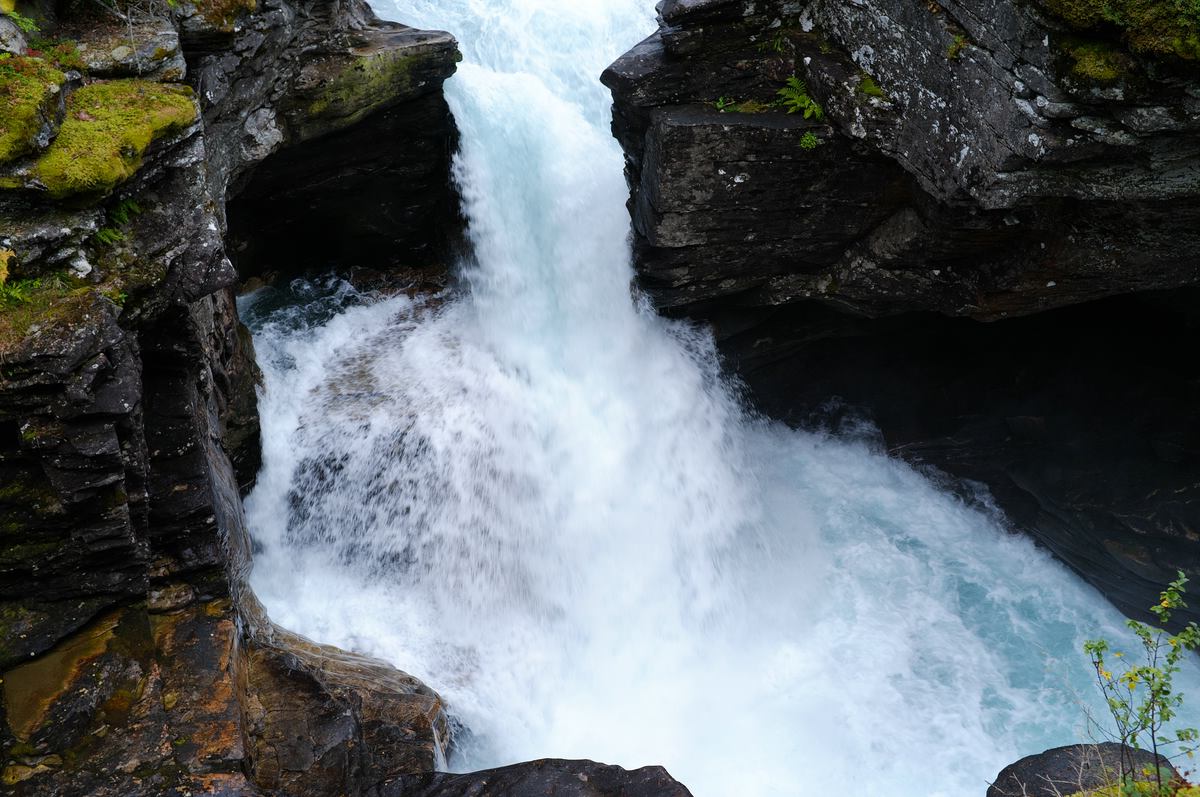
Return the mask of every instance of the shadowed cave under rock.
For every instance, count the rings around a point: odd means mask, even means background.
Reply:
[[[1146,608],[1177,570],[1199,567],[1193,526],[1200,502],[1200,364],[1192,355],[1200,346],[1200,289],[1184,289],[1126,295],[992,323],[920,313],[872,319],[848,314],[815,302],[741,312],[728,306],[697,314],[713,322],[722,350],[764,412],[798,426],[854,429],[867,420],[889,453],[934,469],[968,496],[976,493],[971,484],[983,485],[1016,528],[1027,531],[1100,590],[1126,614],[1150,621]],[[1175,616],[1178,623],[1200,618],[1194,607]]]

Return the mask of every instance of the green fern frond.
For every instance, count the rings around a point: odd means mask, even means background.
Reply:
[[[787,79],[785,86],[778,90],[779,104],[789,113],[802,113],[806,119],[822,120],[824,116],[823,107],[809,96],[806,84],[795,75]]]

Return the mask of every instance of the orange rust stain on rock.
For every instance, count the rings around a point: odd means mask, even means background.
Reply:
[[[61,643],[51,651],[34,660],[10,670],[3,679],[3,695],[9,726],[17,740],[27,742],[43,721],[55,701],[68,691],[89,664],[105,652],[124,611],[118,610],[105,616],[95,623]]]

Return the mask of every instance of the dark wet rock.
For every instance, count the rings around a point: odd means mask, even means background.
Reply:
[[[662,767],[646,767],[632,771],[589,761],[540,760],[507,767],[460,775],[440,773],[407,776],[383,785],[379,792],[382,797],[535,797],[552,794],[564,797],[690,797],[690,791],[674,780]]]
[[[987,791],[987,797],[1059,797],[1112,786],[1119,779],[1123,758],[1137,780],[1153,780],[1145,772],[1164,771],[1163,782],[1169,782],[1179,775],[1167,759],[1144,750],[1126,748],[1116,743],[1106,743],[1060,747],[1026,757],[1002,770]]]
[[[806,5],[772,0],[669,0],[660,7],[661,29],[610,66],[603,78],[614,94],[614,132],[625,150],[638,284],[665,313],[710,322],[729,365],[740,373],[761,409],[799,425],[837,425],[850,415],[877,423],[887,450],[934,469],[969,495],[984,485],[1017,526],[1030,532],[1130,614],[1142,615],[1179,568],[1200,576],[1196,367],[1171,353],[1196,347],[1197,223],[1200,218],[1199,79],[1193,64],[1131,50],[1111,31],[1073,28],[1031,4],[1002,0],[818,2]],[[778,90],[794,75],[823,114],[788,114],[775,105]]]
[[[266,791],[290,794],[370,794],[375,785],[402,773],[430,772],[444,765],[451,737],[443,701],[424,684],[386,664],[326,646],[317,645],[275,627],[256,635],[245,662],[251,697],[245,704],[247,727],[252,739],[253,781]]]
[[[1200,84],[1165,67],[1138,72],[1145,91],[1129,95],[1096,89],[1073,99],[1086,124],[1062,107],[1076,79],[1054,54],[1058,34],[1026,6],[998,0],[925,6],[902,2],[817,3],[806,14],[785,2],[726,2],[663,6],[663,29],[613,64],[603,77],[616,97],[614,131],[626,150],[640,284],[663,306],[682,310],[713,300],[768,308],[813,299],[871,316],[926,310],[992,320],[1124,293],[1199,283],[1192,256],[1200,207],[1200,151],[1188,131],[1200,124],[1193,96]],[[825,117],[807,119],[769,106],[792,75],[803,79]],[[720,113],[714,106],[720,100],[757,103],[752,112]]]
[[[392,275],[408,268],[440,272],[461,234],[457,197],[447,177],[458,136],[443,95],[432,93],[379,113],[364,123],[284,151],[264,161],[229,206],[229,248],[242,277],[271,274],[277,278],[333,268],[368,266]],[[404,148],[377,147],[379,140],[404,141]]]

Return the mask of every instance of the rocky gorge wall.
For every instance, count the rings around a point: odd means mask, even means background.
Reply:
[[[333,175],[294,174],[295,181],[311,188],[321,179],[331,200],[309,203],[326,221],[306,243],[336,249],[355,235],[336,216],[337,173],[406,166],[425,179],[386,187],[400,238],[416,227],[458,224],[448,168],[456,133],[440,89],[459,57],[452,36],[378,21],[363,2],[246,2],[115,6],[118,12],[72,4],[20,4],[18,11],[41,27],[27,38],[9,16],[0,16],[6,54],[0,62],[0,293],[0,741],[0,792],[17,795],[367,794],[401,774],[431,771],[446,758],[451,738],[442,700],[420,682],[386,665],[309,642],[271,625],[244,583],[250,553],[240,498],[258,470],[257,371],[250,337],[238,319],[231,288],[239,277],[225,242],[227,200],[290,153],[356,128],[386,134],[401,126],[417,127],[412,152],[396,146],[372,154],[330,147],[322,166]],[[257,216],[277,218],[266,198]]]
[[[858,429],[869,418],[887,449],[925,467],[975,501],[981,484],[1020,529],[1027,530],[1130,614],[1141,616],[1178,569],[1200,576],[1200,368],[1192,355],[1200,338],[1197,220],[1200,211],[1200,82],[1195,45],[1199,21],[1175,12],[1173,4],[1139,4],[1125,17],[1080,11],[1100,4],[996,0],[809,2],[717,0],[668,0],[660,5],[660,29],[612,65],[603,78],[614,94],[614,132],[625,150],[638,282],[664,313],[712,323],[726,358],[767,413],[801,425]]]

